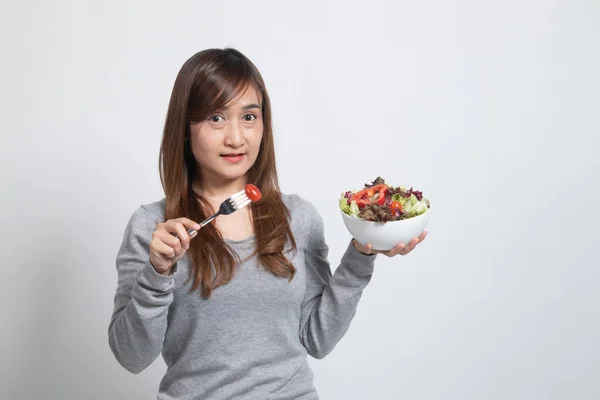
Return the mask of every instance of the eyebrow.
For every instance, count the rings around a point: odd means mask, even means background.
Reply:
[[[257,104],[250,104],[245,106],[244,105],[243,110],[244,110],[255,109],[253,108],[261,109],[261,107]]]

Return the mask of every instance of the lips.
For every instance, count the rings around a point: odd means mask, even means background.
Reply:
[[[233,163],[237,163],[243,160],[245,155],[244,153],[229,153],[227,154],[222,154],[221,157],[227,161]]]

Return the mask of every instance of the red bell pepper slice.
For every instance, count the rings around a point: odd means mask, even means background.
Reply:
[[[383,205],[385,201],[385,196],[388,190],[388,186],[385,184],[380,184],[362,190],[354,194],[349,200],[349,202],[356,201],[356,203],[359,208],[363,208],[367,205],[371,203],[375,203],[379,205]],[[372,201],[371,199],[377,192],[378,197]]]

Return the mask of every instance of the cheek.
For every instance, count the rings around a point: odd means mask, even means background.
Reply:
[[[263,134],[263,127],[261,123],[259,127],[258,125],[255,129],[252,130],[249,141],[257,148],[259,147],[262,140]]]
[[[211,150],[211,145],[205,140],[198,138],[192,138],[192,154],[197,164],[204,168],[208,167],[213,157],[214,150]]]
[[[193,133],[190,138],[192,147],[194,154],[201,154],[209,152],[217,146],[214,142],[214,135],[210,135],[210,132],[206,132],[202,130]]]
[[[197,160],[202,157],[199,157],[202,153],[204,151],[202,145],[197,139],[192,137],[190,142],[191,146],[192,153],[196,159]]]

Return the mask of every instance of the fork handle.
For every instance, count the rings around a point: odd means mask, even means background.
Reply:
[[[198,232],[197,231],[197,230],[192,229],[188,229],[188,231],[187,232],[190,238],[191,239],[196,236]]]
[[[201,223],[200,222],[201,227],[204,227],[219,215],[220,215],[220,211],[217,212],[205,220]],[[190,228],[187,232],[190,237],[190,239],[196,236],[197,234],[197,230],[191,229]]]

